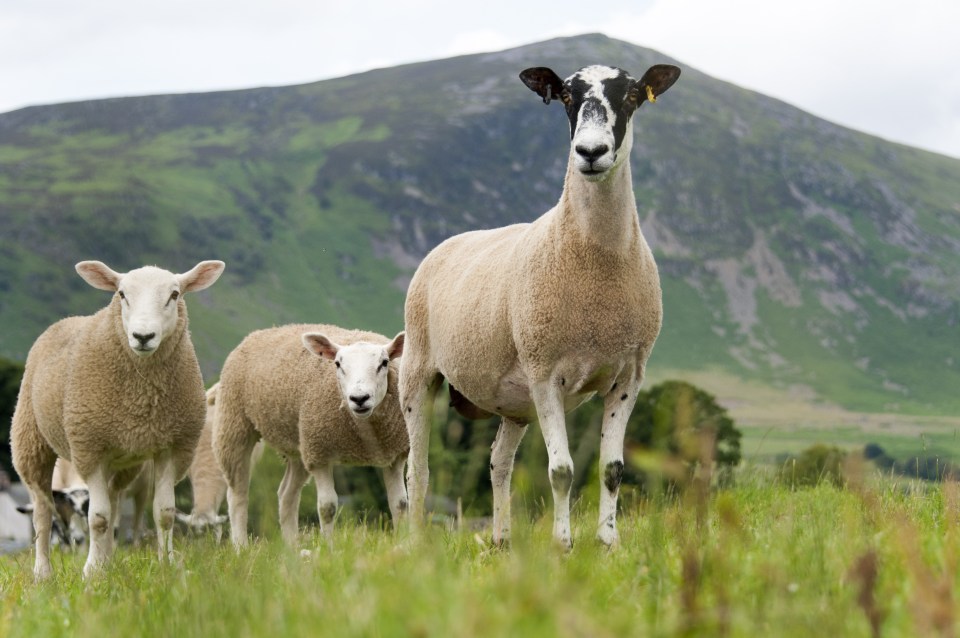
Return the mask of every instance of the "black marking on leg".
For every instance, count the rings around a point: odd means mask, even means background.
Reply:
[[[492,463],[490,463],[489,466],[490,471],[493,472],[495,467],[496,466]]]
[[[614,383],[610,390],[611,392],[613,391],[617,388],[618,384],[619,383]]]
[[[551,483],[554,489],[560,492],[569,492],[572,484],[573,476],[573,471],[571,467],[567,466],[561,466],[554,469],[551,473]]]
[[[561,385],[564,386],[565,386],[565,378],[561,378]]]
[[[609,492],[613,493],[617,491],[622,481],[623,469],[623,462],[618,460],[607,464],[604,475],[604,483]]]
[[[326,503],[321,506],[319,513],[322,520],[324,524],[330,524],[333,522],[336,511],[336,503]]]
[[[616,414],[614,411],[612,414],[611,412],[611,417],[615,417],[616,415]]]
[[[91,525],[90,526],[94,533],[101,535],[106,534],[109,528],[109,524],[106,517],[100,514],[95,514]]]
[[[408,503],[406,499],[401,499],[398,504],[398,509],[401,513],[406,511],[408,507]]]
[[[412,412],[412,408],[410,407],[408,407],[407,410],[408,413]]]
[[[628,398],[628,394],[626,393],[624,393],[621,397],[621,401],[626,400]]]

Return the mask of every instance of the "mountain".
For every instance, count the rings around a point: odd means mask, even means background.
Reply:
[[[63,315],[92,312],[108,300],[75,276],[73,263],[97,258],[122,271],[150,262],[183,272],[201,259],[222,258],[229,266],[219,283],[189,300],[192,329],[205,374],[215,376],[226,353],[251,329],[295,321],[331,322],[393,334],[401,329],[404,288],[420,258],[442,239],[458,232],[532,220],[556,203],[561,191],[569,137],[562,108],[544,106],[516,77],[527,66],[550,66],[563,76],[591,62],[617,65],[637,75],[653,63],[675,62],[684,72],[673,89],[636,116],[633,173],[642,227],[658,258],[664,288],[665,324],[649,366],[650,372],[713,370],[777,387],[797,389],[847,408],[947,415],[960,409],[960,258],[960,160],[897,145],[826,122],[785,103],[721,82],[654,51],[596,34],[543,42],[505,51],[408,65],[298,86],[211,93],[113,99],[28,108],[0,115],[0,355],[22,360],[41,329]]]

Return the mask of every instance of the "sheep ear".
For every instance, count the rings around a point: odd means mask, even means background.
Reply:
[[[225,263],[218,260],[210,260],[201,262],[188,272],[176,276],[181,286],[181,292],[189,292],[202,290],[210,286],[215,283],[222,273],[225,267]]]
[[[303,344],[306,348],[318,356],[332,360],[335,358],[340,346],[329,340],[326,336],[321,333],[306,333],[302,335]]]
[[[648,99],[651,93],[654,99],[666,91],[676,82],[680,75],[681,71],[678,67],[671,65],[661,64],[652,66],[645,72],[643,76],[637,83],[639,90],[641,101]]]
[[[108,291],[115,292],[117,289],[122,275],[114,271],[101,261],[83,261],[75,264],[75,269],[80,276],[89,284],[95,288]]]
[[[394,337],[394,338],[386,347],[388,358],[392,360],[402,356],[405,342],[405,332],[401,332]]]
[[[540,96],[543,100],[545,104],[549,104],[552,99],[559,99],[563,88],[563,81],[555,72],[546,67],[533,67],[525,70],[519,74],[521,81],[529,88]]]

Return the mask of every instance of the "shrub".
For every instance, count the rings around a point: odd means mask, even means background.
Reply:
[[[825,481],[839,487],[844,485],[842,466],[847,453],[835,446],[830,446],[822,444],[816,444],[804,450],[798,457],[788,457],[779,468],[778,477],[781,482],[793,488],[815,486]]]

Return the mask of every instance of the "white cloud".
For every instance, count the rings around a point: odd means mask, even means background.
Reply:
[[[902,142],[933,148],[960,157],[960,75],[954,67],[960,58],[960,39],[953,34],[960,21],[960,3],[947,0],[915,0],[908,4],[886,0],[811,0],[789,3],[760,0],[614,0],[586,6],[581,0],[486,0],[481,3],[452,3],[447,0],[409,0],[401,4],[370,0],[336,3],[307,0],[168,0],[162,4],[118,0],[5,0],[0,8],[0,112],[25,105],[120,95],[196,91],[298,83],[403,63],[506,48],[558,36],[597,31],[659,51],[712,75],[787,101],[827,119]]]

